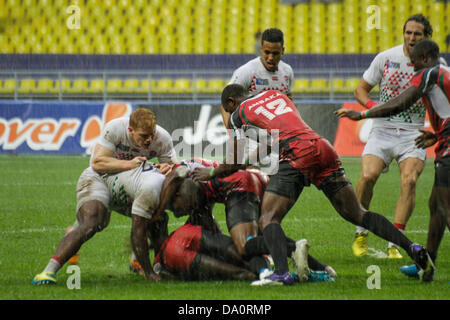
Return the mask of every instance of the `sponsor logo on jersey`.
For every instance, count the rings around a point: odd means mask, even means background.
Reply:
[[[267,79],[256,78],[255,81],[257,86],[258,85],[269,85],[269,80]]]

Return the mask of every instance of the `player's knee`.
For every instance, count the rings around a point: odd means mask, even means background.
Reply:
[[[374,186],[379,176],[379,173],[371,170],[363,170],[361,173],[359,182],[358,183],[362,184],[365,186]]]
[[[276,217],[276,215],[271,214],[267,214],[265,215],[261,215],[261,216],[258,223],[259,223],[260,230],[264,230],[266,226],[272,223],[280,223],[280,222]]]
[[[403,190],[408,192],[408,193],[415,190],[416,185],[417,181],[417,177],[413,174],[407,174],[402,176],[402,183],[401,181],[402,188]]]
[[[99,201],[89,201],[81,207],[78,213],[77,220],[79,224],[78,228],[82,234],[83,238],[87,240],[91,237],[97,232],[102,231],[109,223],[109,213],[106,207]]]

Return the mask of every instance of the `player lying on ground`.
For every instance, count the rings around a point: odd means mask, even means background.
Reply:
[[[188,161],[183,161],[181,166],[175,165],[173,170],[168,176],[165,182],[161,193],[160,212],[166,207],[173,211],[176,218],[190,213],[190,219],[195,216],[197,220],[205,220],[207,225],[212,225],[209,221],[213,219],[212,212],[214,201],[221,198],[212,196],[210,188],[205,192],[206,183],[195,183],[188,177],[190,173],[189,166],[202,167],[210,162],[200,159]],[[213,228],[202,229],[186,227],[187,230],[178,230],[172,235],[175,239],[167,240],[171,243],[188,243],[193,245],[180,246],[176,247],[166,246],[179,251],[172,256],[181,256],[180,251],[187,250],[186,255],[192,258],[184,260],[184,265],[180,269],[174,268],[178,273],[185,274],[195,254],[202,248],[213,248],[210,250],[206,249],[199,253],[208,254],[222,261],[231,262],[225,257],[231,245],[234,249],[235,240],[220,233],[210,234]],[[329,266],[324,265],[308,254],[309,244],[305,241],[296,242],[287,238],[287,251],[296,263],[297,271],[300,281],[310,280],[315,281],[332,281],[337,273]],[[271,271],[266,270],[268,266],[267,259],[263,256],[269,253],[267,248],[260,237],[252,237],[250,246],[245,245],[244,255],[238,253],[240,259],[234,259],[232,263],[239,261],[238,266],[246,265],[249,270],[256,274],[263,272],[266,274]],[[245,210],[257,210],[251,216],[259,217],[259,206],[247,206],[246,197],[241,197],[235,208],[237,214],[239,208],[241,213]],[[171,262],[167,261],[170,270],[179,265],[183,264],[178,261]],[[238,171],[229,177],[242,177],[242,172]],[[200,238],[205,238],[205,244],[200,247]],[[221,265],[216,272],[223,272]],[[219,185],[218,179],[211,184]],[[212,231],[221,231],[218,227]],[[254,200],[250,196],[247,201]],[[192,241],[193,237],[197,241]]]
[[[411,60],[417,72],[410,82],[411,86],[401,94],[388,102],[363,112],[359,112],[343,108],[335,112],[340,117],[347,117],[353,120],[359,120],[367,118],[383,117],[396,114],[407,108],[411,103],[422,97],[429,114],[430,121],[435,133],[421,130],[422,134],[416,140],[417,147],[426,148],[431,146],[437,142],[435,164],[435,179],[429,201],[430,219],[427,243],[427,249],[433,262],[436,260],[439,246],[445,231],[445,226],[450,229],[450,102],[450,69],[439,65],[439,46],[431,40],[422,40],[414,46],[411,55]],[[414,265],[402,269],[405,273],[415,276],[421,276],[420,266]],[[434,273],[434,266],[426,271],[422,278],[427,281],[432,281]]]
[[[266,278],[268,286],[277,281],[288,285],[294,283],[288,267],[286,245],[286,237],[281,226],[281,221],[295,203],[304,188],[305,177],[318,188],[323,191],[339,214],[349,222],[364,227],[380,237],[396,244],[403,248],[414,261],[418,263],[421,269],[431,272],[431,261],[426,250],[423,246],[413,243],[383,216],[364,209],[358,201],[354,191],[347,177],[336,152],[330,143],[313,131],[301,118],[296,107],[288,97],[276,91],[267,91],[250,98],[241,85],[229,85],[222,91],[222,104],[227,112],[231,113],[229,126],[235,133],[231,146],[232,155],[226,158],[233,160],[227,164],[222,164],[213,171],[206,168],[196,168],[192,175],[198,180],[211,180],[214,176],[223,177],[245,167],[243,159],[238,159],[236,155],[245,153],[237,149],[240,140],[245,138],[243,131],[249,128],[264,129],[269,135],[277,132],[279,149],[279,167],[277,173],[271,176],[263,197],[259,223],[266,244],[275,264],[275,272]]]

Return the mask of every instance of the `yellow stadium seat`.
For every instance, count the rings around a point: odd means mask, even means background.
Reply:
[[[429,18],[434,30],[433,39],[445,47],[445,36],[450,32],[450,28],[445,19],[450,11],[450,6],[446,0],[418,0],[412,1],[392,0],[376,0],[304,1],[288,6],[277,0],[167,0],[132,0],[78,1],[81,9],[81,29],[69,31],[66,25],[68,17],[64,10],[67,6],[67,0],[0,0],[0,18],[9,17],[13,22],[8,24],[2,39],[0,34],[1,53],[83,53],[106,54],[189,54],[254,53],[254,35],[256,31],[276,26],[285,32],[285,45],[287,53],[375,53],[393,46],[402,39],[402,27],[405,19],[411,14],[420,12]],[[366,38],[367,8],[374,3],[380,8],[381,30],[372,30],[375,36],[371,39]]]
[[[378,93],[380,90],[379,84],[377,84],[371,91],[371,92]]]
[[[328,82],[327,79],[321,78],[313,78],[311,81],[311,91],[314,92],[325,92],[329,90]]]
[[[107,92],[112,92],[116,93],[121,91],[122,89],[123,84],[121,79],[117,78],[112,78],[114,79],[109,79],[107,82],[107,89],[106,87]]]
[[[54,83],[53,79],[47,78],[43,78],[38,80],[37,87],[31,91],[38,93],[54,93],[58,92],[58,88],[56,86],[56,89]]]
[[[139,86],[136,90],[136,92],[141,93],[148,93],[154,86],[151,84],[154,83],[154,80],[144,79],[143,78],[140,82]]]
[[[173,88],[173,84],[172,79],[168,78],[164,77],[166,78],[162,78],[157,81],[155,86],[153,90],[151,91],[158,93],[166,93],[171,92]]]
[[[194,92],[204,93],[207,92],[207,81],[203,78],[198,78],[194,81],[193,88]]]
[[[207,90],[209,92],[222,92],[222,91],[224,87],[224,83],[223,79],[219,78],[213,78],[208,81]]]
[[[173,84],[173,89],[172,91],[176,93],[188,93],[192,92],[192,88],[189,79],[185,78],[179,78],[175,80]]]
[[[309,87],[309,79],[307,78],[298,78],[294,80],[294,81],[292,89],[293,93],[300,93],[308,91]]]
[[[136,78],[128,78],[123,81],[123,86],[121,90],[121,92],[126,92],[128,93],[133,92],[137,92],[139,89],[139,80]]]
[[[3,84],[0,88],[0,92],[5,93],[14,93],[16,85],[16,83],[15,79],[11,78],[12,79],[7,79],[3,80]]]
[[[345,81],[345,86],[344,91],[347,92],[353,92],[356,88],[358,85],[360,81],[360,78],[358,77],[350,77],[352,78],[347,78]]]
[[[331,90],[334,92],[344,92],[345,87],[344,84],[344,79],[340,78],[333,78],[331,84],[330,90]]]
[[[88,80],[84,78],[78,78],[73,80],[71,88],[68,91],[72,93],[82,93],[87,91],[88,87]]]
[[[97,93],[104,92],[105,88],[105,84],[103,79],[101,78],[94,78],[89,81],[89,85],[87,89],[87,92],[93,93]]]
[[[35,79],[31,78],[25,78],[21,80],[20,83],[18,90],[19,93],[29,93],[33,91],[36,87],[36,83]]]
[[[62,78],[57,82],[56,87],[57,89],[62,91],[63,92],[70,92],[71,86],[71,80],[66,78]]]

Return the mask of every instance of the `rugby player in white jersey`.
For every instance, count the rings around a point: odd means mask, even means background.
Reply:
[[[395,210],[394,225],[403,232],[413,211],[415,204],[416,183],[423,169],[426,156],[426,150],[415,146],[414,139],[420,135],[419,129],[424,129],[425,109],[422,99],[418,99],[410,108],[398,114],[383,118],[373,119],[373,126],[362,154],[362,170],[356,186],[356,191],[358,199],[364,207],[368,210],[373,194],[373,189],[381,173],[387,171],[391,162],[395,159],[399,166],[401,178],[401,191]],[[400,45],[379,53],[365,72],[354,93],[355,97],[359,103],[369,109],[377,104],[370,97],[369,93],[378,83],[380,87],[380,102],[384,103],[394,98],[409,87],[409,82],[414,74],[414,68],[410,58],[410,54],[415,44],[422,39],[432,36],[432,28],[428,20],[421,14],[416,14],[406,20],[403,31],[404,42]],[[367,240],[369,231],[361,227],[357,227],[354,242],[352,246],[353,254],[358,257],[364,256],[368,250]],[[403,258],[395,244],[388,243],[388,258]]]
[[[132,217],[131,240],[133,250],[139,263],[142,267],[147,280],[157,280],[161,278],[153,272],[148,255],[147,233],[149,229],[152,216],[159,204],[159,196],[166,172],[170,171],[171,167],[176,161],[176,156],[170,134],[165,130],[157,125],[154,114],[148,109],[141,108],[134,111],[129,118],[121,118],[110,121],[105,127],[91,157],[91,166],[84,170],[78,181],[77,188],[77,219],[71,230],[62,239],[55,253],[44,270],[33,279],[34,284],[56,283],[56,272],[80,249],[81,245],[92,237],[95,233],[104,229],[109,223],[111,210],[113,210]],[[146,160],[155,157],[162,164],[157,168]]]
[[[284,45],[284,36],[281,30],[275,28],[265,29],[261,37],[260,56],[251,60],[234,71],[229,84],[240,84],[247,90],[250,95],[255,95],[261,92],[269,90],[277,90],[288,96],[292,101],[292,93],[291,93],[294,76],[293,71],[291,66],[281,60],[285,50]],[[221,105],[221,113],[225,126],[228,127],[230,114],[226,112]]]

